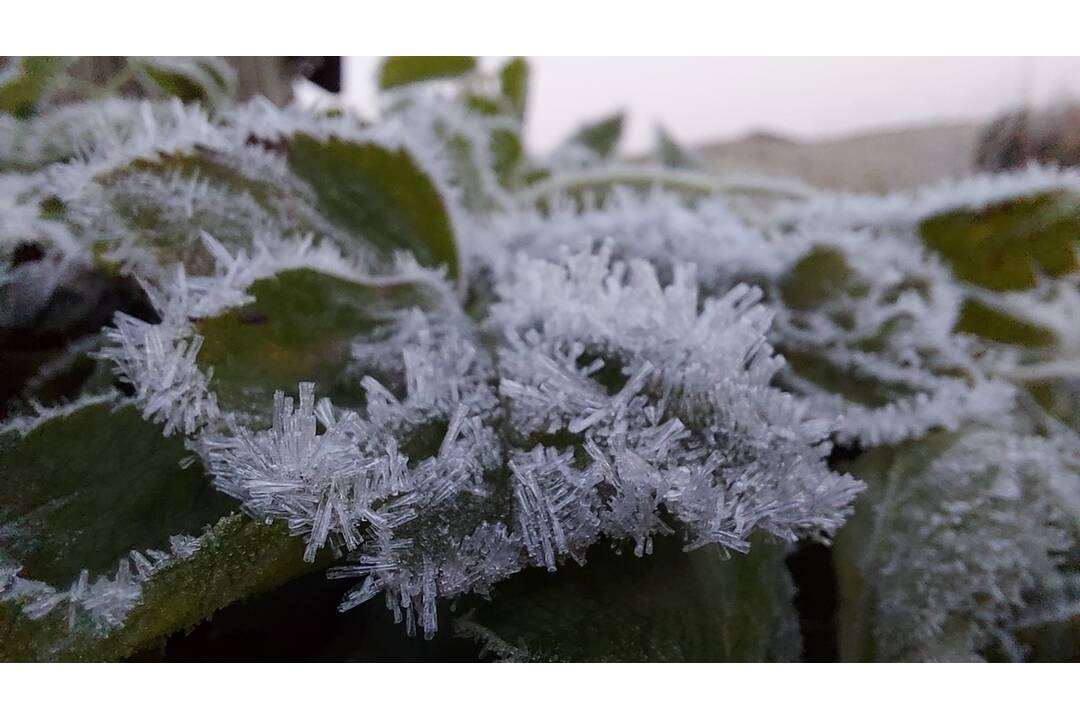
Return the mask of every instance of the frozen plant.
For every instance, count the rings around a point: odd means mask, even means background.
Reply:
[[[1075,174],[1037,168],[880,198],[818,192],[801,184],[717,177],[661,131],[658,163],[618,160],[621,115],[584,126],[549,157],[531,157],[521,144],[529,68],[518,58],[489,73],[473,58],[389,58],[381,68],[378,116],[227,100],[232,74],[220,60],[120,60],[100,99],[66,92],[74,63],[9,62],[0,75],[0,111],[15,88],[40,91],[0,118],[0,353],[13,367],[0,438],[0,611],[14,630],[0,644],[2,658],[122,659],[229,605],[314,571],[342,582],[341,617],[367,616],[361,606],[380,597],[393,620],[431,640],[451,625],[507,656],[595,659],[788,659],[799,656],[794,587],[783,556],[806,543],[836,544],[841,655],[851,659],[1041,657],[1033,629],[1074,622],[1077,595],[1077,311],[1079,307]],[[989,256],[1011,260],[996,274]]]

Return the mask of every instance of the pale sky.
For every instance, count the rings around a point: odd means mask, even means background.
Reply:
[[[982,119],[1005,108],[1021,104],[1042,105],[1064,97],[1080,98],[1080,58],[737,58],[529,57],[532,72],[526,132],[527,145],[536,153],[552,149],[584,119],[600,117],[620,107],[629,113],[622,149],[635,154],[651,147],[654,125],[661,121],[677,139],[686,143],[727,139],[762,129],[806,139],[829,137],[870,130],[901,127],[945,120]],[[379,58],[351,57],[345,65],[345,98],[363,109],[373,108],[374,74]]]

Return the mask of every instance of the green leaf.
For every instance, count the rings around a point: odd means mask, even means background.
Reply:
[[[270,229],[280,234],[320,232],[331,226],[315,209],[313,200],[301,181],[288,177],[270,180],[251,177],[242,172],[228,155],[204,149],[196,149],[184,154],[163,155],[154,160],[140,159],[94,180],[102,189],[103,200],[93,193],[86,193],[93,205],[83,209],[88,216],[102,215],[100,219],[84,230],[95,237],[95,250],[100,255],[124,241],[133,241],[140,247],[150,251],[162,266],[181,261],[191,275],[211,274],[215,261],[200,240],[201,233],[206,231],[230,250],[249,247],[253,237]],[[191,203],[178,209],[176,194],[191,192]],[[334,240],[360,241],[344,234]],[[202,186],[203,190],[189,191],[195,185]]]
[[[178,463],[189,454],[180,438],[164,438],[159,428],[143,419],[134,407],[102,402],[42,423],[0,456],[0,523],[5,529],[5,551],[24,567],[25,576],[66,587],[84,568],[95,574],[114,570],[117,559],[132,550],[167,547],[169,535],[198,533],[201,527],[229,512],[236,504],[214,489],[197,464],[182,470]]]
[[[692,153],[681,146],[674,140],[662,126],[658,126],[656,130],[656,151],[657,157],[661,164],[667,167],[698,170],[702,168],[702,163]]]
[[[613,154],[621,137],[624,121],[624,114],[620,112],[593,123],[587,124],[581,128],[563,144],[568,145],[580,145],[592,150],[599,158],[607,158]]]
[[[194,59],[185,62],[175,60],[164,63],[149,59],[138,62],[138,67],[165,95],[177,98],[186,103],[198,102],[208,106],[216,105],[231,92],[231,87],[219,70],[210,61]]]
[[[849,401],[873,408],[883,407],[903,397],[913,395],[915,389],[898,383],[887,382],[878,377],[859,374],[858,369],[836,363],[824,352],[814,352],[786,346],[782,343],[778,343],[777,347],[792,372],[824,391],[839,395]]]
[[[1037,325],[1011,316],[1006,313],[991,307],[973,298],[965,298],[954,329],[958,332],[973,334],[995,342],[1028,347],[1046,347],[1056,344],[1057,338],[1053,332]]]
[[[1052,377],[1030,382],[1025,386],[1040,407],[1054,418],[1080,432],[1080,378],[1063,376],[1056,378]]]
[[[39,98],[50,85],[55,77],[67,66],[68,60],[62,57],[37,56],[21,58],[21,73],[12,80],[0,86],[0,114],[5,113],[24,119],[34,114]]]
[[[865,296],[870,288],[850,266],[842,251],[833,247],[818,246],[813,248],[788,270],[779,282],[779,294],[785,305],[793,311],[815,311],[832,302]],[[911,389],[873,377],[860,376],[849,367],[843,367],[833,362],[827,353],[810,351],[804,348],[785,347],[782,341],[778,341],[778,347],[793,372],[824,390],[841,395],[851,401],[872,407],[881,407],[906,394],[910,394]],[[845,321],[843,311],[839,309],[834,312],[832,319],[843,328]],[[863,347],[868,352],[875,348]],[[883,337],[887,332],[887,328],[883,328]]]
[[[958,210],[931,217],[921,224],[920,233],[926,246],[943,256],[958,279],[989,290],[1003,293],[1028,290],[1037,286],[1039,276],[1060,277],[1080,270],[1080,195],[1060,190],[1012,199],[978,211]],[[1005,304],[996,307],[992,302],[969,297],[964,303],[955,329],[995,342],[1031,348],[1041,348],[1057,344],[1059,338],[1053,331],[1027,318],[1012,315]]]
[[[476,58],[465,56],[399,56],[385,58],[379,70],[378,84],[381,91],[414,83],[455,77],[472,72],[476,67]]]
[[[255,282],[247,291],[254,301],[198,323],[198,331],[205,339],[197,361],[205,369],[214,368],[210,389],[216,393],[223,409],[241,412],[258,424],[269,425],[270,400],[276,390],[292,390],[301,381],[315,382],[319,392],[343,407],[361,407],[364,393],[359,381],[368,373],[380,376],[374,369],[360,367],[350,359],[351,342],[375,336],[397,312],[412,307],[431,307],[438,301],[429,287],[411,282],[385,286],[365,285],[306,269],[288,271]],[[400,384],[400,377],[378,377],[392,388]]]
[[[445,265],[451,277],[457,277],[458,259],[453,227],[445,201],[432,179],[405,149],[392,149],[373,143],[358,143],[332,138],[324,143],[305,135],[297,135],[289,145],[289,166],[314,189],[321,209],[336,224],[387,253],[397,250],[411,251],[419,262],[431,266]]]
[[[816,347],[798,339],[791,343],[782,332],[775,342],[776,349],[786,358],[790,371],[821,389],[867,407],[878,408],[903,398],[917,403],[918,396],[927,391],[926,387],[872,369],[866,365],[850,359],[854,353],[876,355],[882,363],[905,365],[908,360],[898,361],[897,348],[909,348],[915,342],[923,369],[942,379],[968,377],[968,371],[940,353],[938,348],[918,338],[917,328],[926,321],[922,315],[891,305],[906,294],[913,294],[930,303],[938,289],[931,278],[913,270],[895,272],[880,293],[871,294],[872,280],[853,268],[841,248],[820,244],[811,248],[780,277],[776,285],[776,294],[791,313],[793,325],[806,327],[806,314],[813,314],[816,320],[828,319],[837,330],[846,353],[836,351],[836,344],[824,343]],[[883,318],[873,325],[866,324],[866,317]],[[885,307],[891,308],[887,314],[880,311]]]
[[[793,587],[784,562],[784,548],[764,542],[755,542],[749,555],[724,559],[716,548],[704,548],[686,554],[675,540],[657,540],[654,553],[641,559],[630,554],[616,555],[606,548],[593,548],[584,567],[566,564],[553,574],[533,568],[495,587],[492,603],[482,606],[459,627],[465,634],[500,644],[504,652],[515,647],[517,656],[537,660],[585,662],[604,661],[734,661],[795,660],[799,653],[799,630],[792,600]]]
[[[503,108],[500,102],[496,99],[473,93],[468,95],[464,98],[464,102],[468,110],[476,114],[488,117],[494,117],[499,115],[503,112]]]
[[[1055,192],[1010,200],[976,212],[958,210],[929,218],[920,225],[920,233],[926,246],[942,255],[958,278],[987,289],[999,291],[1022,290],[1034,287],[1039,273],[1055,277],[1080,269],[1076,253],[1080,242],[1080,196],[1071,193]]]
[[[529,70],[528,63],[522,58],[518,57],[511,60],[502,66],[499,72],[500,87],[503,95],[507,98],[516,117],[520,120],[524,119],[526,108],[529,80]]]
[[[188,557],[174,557],[142,584],[142,595],[120,625],[104,632],[81,622],[70,628],[66,614],[58,609],[37,620],[24,615],[18,598],[0,602],[0,660],[104,660],[124,658],[154,640],[194,624],[235,600],[269,589],[303,573],[324,567],[330,558],[321,556],[314,566],[303,562],[303,541],[290,535],[283,524],[272,525],[232,513],[237,503],[215,490],[198,462],[181,468],[180,461],[190,455],[179,437],[166,438],[132,406],[103,401],[46,420],[25,435],[0,442],[0,516],[6,560],[21,566],[20,576],[66,590],[84,568],[92,577],[112,574],[131,551],[168,550],[170,536],[181,534],[199,536],[199,548]]]
[[[444,153],[451,176],[450,181],[458,190],[461,204],[472,213],[483,214],[503,209],[503,204],[495,192],[494,179],[491,169],[483,165],[480,153],[482,149],[476,147],[476,141],[468,134],[456,133],[443,138]]]
[[[104,394],[112,388],[116,379],[108,362],[92,357],[90,348],[80,343],[62,349],[22,352],[0,352],[0,362],[8,372],[0,381],[0,397],[9,403],[6,408],[11,415],[30,414],[35,404],[46,407],[61,406],[77,400],[80,396]]]
[[[839,647],[841,661],[851,662],[876,660],[879,653],[874,635],[877,591],[864,569],[879,567],[888,561],[882,555],[882,535],[891,529],[885,526],[896,503],[905,496],[904,483],[920,474],[936,459],[956,442],[955,434],[935,433],[922,440],[893,447],[876,448],[866,452],[840,469],[851,473],[866,483],[867,489],[857,498],[853,515],[838,532],[834,542],[834,566],[837,574]]]
[[[494,171],[501,185],[506,188],[513,189],[520,185],[520,172],[525,160],[524,148],[519,134],[510,130],[500,129],[494,129],[490,137],[490,149]]]
[[[1058,276],[1077,270],[1077,251],[1080,238],[1080,197],[1058,191],[1003,202],[978,212],[957,210],[927,219],[919,226],[925,245],[943,256],[961,280],[995,291],[1025,290],[1035,287],[1038,275]],[[957,331],[973,334],[995,342],[1028,347],[1043,347],[1054,345],[1058,339],[1052,331],[969,297],[964,303],[956,327]]]
[[[781,297],[787,307],[797,310],[813,310],[830,301],[849,295],[858,297],[866,294],[869,288],[853,271],[842,251],[835,247],[816,246],[804,255],[780,280]]]
[[[1059,589],[1068,583],[1063,572],[1071,541],[1062,528],[1071,524],[1077,474],[1070,456],[1049,440],[1010,432],[969,426],[956,433],[935,432],[905,444],[871,449],[839,467],[863,480],[867,487],[856,503],[855,513],[835,537],[834,567],[838,578],[838,621],[842,661],[884,661],[983,658],[1016,622],[1040,613],[1042,604],[1057,606]]]
[[[201,622],[216,611],[242,599],[266,592],[298,576],[325,569],[330,559],[327,553],[311,564],[303,562],[303,541],[289,534],[283,523],[268,524],[239,514],[232,514],[222,519],[199,537],[199,549],[189,557],[169,565],[152,576],[143,586],[140,602],[129,612],[121,626],[104,635],[83,631],[71,632],[63,613],[54,612],[39,620],[33,620],[22,614],[18,602],[0,603],[0,661],[99,661],[124,659],[176,632]]]

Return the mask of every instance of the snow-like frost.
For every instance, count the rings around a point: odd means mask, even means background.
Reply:
[[[92,579],[88,570],[82,570],[67,590],[59,590],[45,583],[20,577],[20,566],[0,560],[0,602],[18,602],[21,606],[21,612],[31,619],[41,619],[62,608],[66,609],[66,617],[69,629],[74,631],[82,617],[88,619],[92,631],[102,636],[122,625],[129,612],[142,600],[143,585],[161,571],[194,554],[199,548],[199,538],[183,535],[169,537],[170,551],[150,550],[143,552],[136,550],[119,560],[115,575],[101,574]]]
[[[829,534],[839,526],[860,484],[826,470],[823,460],[832,447],[827,439],[836,419],[812,415],[807,404],[768,385],[784,361],[773,354],[765,336],[772,314],[759,303],[761,293],[740,284],[723,296],[700,299],[691,267],[676,264],[672,283],[662,287],[651,263],[612,261],[609,244],[596,253],[566,255],[561,262],[520,259],[517,272],[498,288],[501,301],[491,308],[490,322],[506,339],[498,351],[501,393],[510,403],[511,426],[523,434],[570,432],[592,440],[593,471],[617,479],[621,512],[605,519],[645,546],[640,526],[662,528],[654,519],[640,517],[640,502],[651,495],[654,508],[662,502],[701,540],[741,549],[756,526],[789,540],[808,531]],[[595,379],[608,362],[607,382],[623,383],[616,391]]]
[[[691,270],[678,266],[673,284],[662,288],[650,264],[638,261],[628,279],[605,251],[566,257],[562,263],[522,259],[519,273],[499,287],[500,300],[490,311],[490,331],[497,340],[496,363],[453,313],[444,319],[414,311],[401,315],[387,336],[353,344],[354,357],[366,367],[397,364],[405,374],[401,398],[369,376],[363,380],[367,401],[360,412],[338,410],[325,398],[316,402],[314,386],[302,383],[298,402],[278,392],[271,428],[253,432],[229,417],[225,429],[202,433],[195,445],[220,489],[241,500],[255,516],[281,519],[306,540],[309,561],[324,546],[346,554],[347,564],[330,572],[334,578],[365,577],[343,600],[345,610],[382,592],[398,619],[431,635],[437,624],[436,599],[480,591],[531,563],[554,569],[566,558],[583,561],[585,550],[603,537],[632,540],[638,555],[650,552],[653,534],[677,532],[659,517],[664,506],[674,513],[688,547],[710,543],[745,552],[755,527],[787,540],[806,534],[830,534],[841,524],[860,483],[828,471],[824,464],[832,419],[810,416],[805,404],[767,385],[780,363],[764,341],[770,313],[757,303],[761,294],[741,286],[722,297],[705,299],[702,311]],[[517,442],[507,453],[505,436],[562,431],[580,435],[590,461],[583,463],[568,450]],[[589,376],[601,368],[601,355],[632,374],[618,391],[610,392]],[[441,426],[441,441],[409,457],[405,448]],[[575,363],[586,347],[598,354],[586,373]],[[543,343],[525,328],[548,317]]]
[[[880,659],[978,659],[977,651],[992,640],[1000,640],[1035,596],[1044,595],[1060,582],[1059,556],[1073,544],[1077,518],[1062,501],[1063,492],[1075,498],[1080,491],[1080,467],[1063,455],[1052,440],[978,429],[964,435],[912,478],[894,472],[879,481],[889,483],[882,502],[875,508],[876,520],[873,537],[861,553],[860,568],[873,590],[874,633]]]
[[[305,541],[308,561],[325,549],[345,559],[329,576],[360,581],[341,601],[343,611],[382,594],[395,619],[430,637],[439,625],[439,599],[479,592],[530,565],[555,570],[599,542],[626,543],[639,556],[650,553],[655,535],[675,535],[689,548],[715,543],[726,551],[747,551],[755,531],[783,539],[831,536],[843,522],[862,483],[826,465],[834,441],[872,447],[980,422],[1005,426],[1026,359],[953,332],[961,303],[970,296],[1053,329],[1066,347],[1076,347],[1077,291],[1072,277],[1043,282],[1032,292],[979,296],[922,249],[915,229],[923,218],[952,208],[974,209],[1037,191],[1080,188],[1076,172],[1034,169],[879,198],[821,193],[782,184],[748,187],[692,173],[633,166],[577,167],[596,159],[572,148],[552,163],[576,168],[545,184],[511,195],[491,172],[490,133],[522,130],[516,118],[473,114],[451,94],[396,92],[379,123],[366,127],[349,114],[327,115],[254,101],[212,116],[190,105],[120,101],[58,109],[29,123],[0,119],[0,149],[33,164],[73,158],[31,175],[0,175],[0,242],[43,241],[55,251],[49,263],[4,272],[3,284],[19,273],[42,273],[42,289],[63,285],[64,268],[85,262],[95,239],[116,239],[102,257],[141,277],[160,323],[118,315],[101,353],[136,391],[132,401],[167,434],[184,433],[220,488],[257,517],[282,521]],[[1076,508],[1077,495],[1060,445],[1018,437],[997,443],[986,431],[935,464],[920,481],[941,504],[906,508],[924,541],[952,549],[926,555],[948,570],[958,554],[978,566],[974,583],[994,601],[975,608],[958,594],[963,577],[929,574],[918,554],[894,548],[878,579],[893,589],[878,608],[887,645],[938,631],[955,609],[975,613],[972,647],[1019,612],[1021,588],[1053,580],[1046,552],[1062,546],[1061,534],[1039,522],[1051,493],[1061,507]],[[271,428],[255,430],[221,409],[197,360],[201,342],[192,321],[248,302],[252,282],[300,267],[372,285],[417,281],[433,289],[441,308],[397,313],[383,333],[353,341],[351,368],[402,379],[401,386],[364,376],[362,408],[338,409],[309,382],[274,394]],[[342,252],[335,229],[313,216],[302,224],[318,234],[294,235],[285,220],[312,203],[311,189],[292,175],[278,145],[299,133],[405,151],[429,177],[448,207],[469,289],[486,319],[477,328],[444,276],[401,254],[388,263],[374,253]],[[0,598],[26,600],[26,614],[40,617],[66,604],[69,614],[87,612],[97,628],[115,627],[139,598],[141,581],[193,545],[183,538],[169,555],[132,553],[112,577],[83,574],[64,592],[21,578],[13,566],[0,570]],[[243,191],[225,190],[196,175],[140,173],[131,163],[199,149],[249,179],[272,183],[300,205],[268,208]],[[116,196],[156,207],[169,227],[182,224],[214,268],[165,267],[111,205]],[[807,308],[787,305],[784,279],[808,254],[822,247],[838,252],[865,287]],[[843,398],[793,373],[773,348],[823,357],[852,376],[901,390],[877,407]],[[1036,476],[1057,478],[1026,514],[1004,519],[991,511]],[[954,520],[984,516],[1022,539],[1013,549],[986,534],[949,535]],[[52,193],[64,201],[70,225],[40,218],[38,203]],[[974,480],[990,463],[975,452],[986,441],[999,470],[989,495]],[[569,192],[619,179],[648,191],[619,188],[584,198]],[[749,209],[735,198],[745,189],[770,196],[768,205]],[[204,223],[229,231],[227,242],[200,231]],[[456,157],[446,138],[464,138],[466,156]],[[24,418],[1,428],[28,431],[36,422]]]

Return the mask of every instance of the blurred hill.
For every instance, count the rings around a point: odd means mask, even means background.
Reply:
[[[979,123],[953,123],[867,133],[837,139],[803,142],[768,133],[753,133],[739,140],[710,143],[697,148],[697,153],[714,172],[728,174],[797,178],[817,187],[868,192],[882,192],[909,188],[926,183],[970,173],[974,170],[975,149],[981,128]]]

